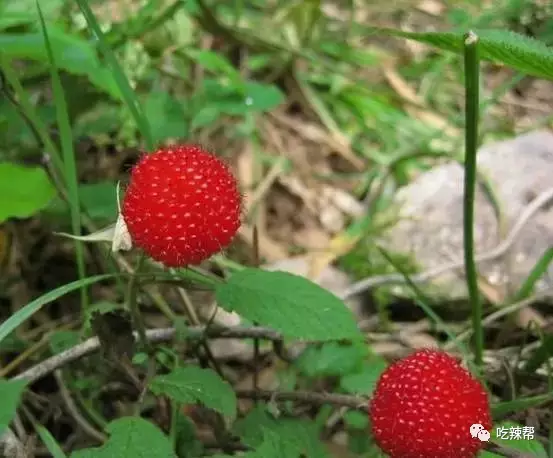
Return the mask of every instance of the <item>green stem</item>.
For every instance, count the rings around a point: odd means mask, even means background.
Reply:
[[[474,334],[474,341],[475,363],[477,367],[481,367],[483,360],[484,338],[482,323],[482,306],[479,293],[477,271],[474,255],[474,210],[477,161],[479,109],[479,75],[478,36],[471,31],[465,35],[464,48],[465,80],[465,115],[466,119],[465,136],[465,165],[464,188],[464,249],[465,269],[468,292],[472,313],[472,322]]]
[[[134,274],[129,281],[127,299],[134,327],[137,331],[139,344],[142,349],[149,353],[150,345],[146,335],[145,325],[140,312],[137,299],[138,291],[138,274],[142,268],[146,259],[144,254],[142,254],[139,259]]]

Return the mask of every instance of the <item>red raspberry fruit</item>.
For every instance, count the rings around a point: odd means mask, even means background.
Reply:
[[[129,184],[122,204],[122,214],[134,244],[142,249],[152,258],[168,267],[179,267],[198,264],[229,245],[240,226],[241,197],[236,180],[228,168],[220,159],[196,145],[181,145],[161,148],[151,154],[145,156],[133,167]]]
[[[491,431],[492,421],[487,394],[482,385],[451,356],[440,350],[425,349],[417,351],[409,356],[392,364],[383,372],[378,381],[369,408],[373,436],[380,448],[392,458],[464,458],[475,457],[486,442],[471,436],[471,425],[480,424],[486,431]]]

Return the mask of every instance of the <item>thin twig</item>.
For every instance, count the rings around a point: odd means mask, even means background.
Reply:
[[[93,337],[71,348],[49,358],[12,378],[12,380],[26,380],[32,383],[36,381],[55,370],[65,365],[78,360],[99,350],[100,344],[97,337]],[[272,341],[278,341],[282,340],[282,335],[273,330],[261,327],[246,327],[224,328],[200,326],[201,327],[191,327],[188,331],[187,338],[191,339],[212,338],[233,339],[252,338],[259,338]],[[169,328],[151,329],[146,331],[146,338],[150,343],[164,342],[172,340],[176,332],[175,328]],[[138,336],[135,331],[135,338]]]
[[[361,410],[366,410],[368,405],[368,399],[351,395],[312,392],[304,391],[280,392],[264,390],[238,390],[236,394],[238,398],[251,399],[261,399],[274,402],[281,401],[292,401],[318,405],[323,405],[327,404]]]
[[[54,375],[58,384],[60,395],[65,405],[67,412],[71,417],[83,431],[92,438],[102,443],[107,439],[107,436],[89,423],[87,419],[82,416],[77,406],[73,400],[69,391],[65,383],[60,369],[54,370]]]

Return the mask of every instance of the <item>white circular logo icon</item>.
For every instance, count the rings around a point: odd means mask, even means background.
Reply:
[[[488,442],[490,438],[490,434],[487,430],[481,429],[483,430],[479,431],[477,436],[480,441],[484,442]]]
[[[473,438],[477,438],[481,441],[486,442],[488,442],[490,438],[490,433],[486,430],[484,428],[481,424],[473,424],[470,428],[470,433]]]
[[[481,424],[472,424],[470,428],[470,433],[473,438],[475,438],[477,437],[479,432],[485,429],[484,428]]]

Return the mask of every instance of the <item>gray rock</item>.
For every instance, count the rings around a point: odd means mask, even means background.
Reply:
[[[401,207],[399,223],[386,234],[384,245],[390,250],[411,254],[423,271],[463,259],[463,169],[456,161],[438,166],[422,175],[398,192],[396,198]],[[505,220],[507,233],[512,229],[532,200],[545,191],[553,187],[553,134],[546,129],[518,136],[510,140],[486,145],[478,151],[478,169],[489,178],[500,204]],[[515,291],[520,286],[544,251],[553,245],[553,211],[548,204],[534,213],[504,256],[478,265],[480,274],[489,282],[507,292]],[[480,254],[494,249],[501,241],[498,221],[492,206],[481,187],[477,187],[477,196],[475,206],[475,235],[476,253]],[[462,298],[467,296],[462,269],[454,269],[434,278],[430,281],[449,298]],[[538,290],[553,287],[553,281],[547,274],[538,285]]]

